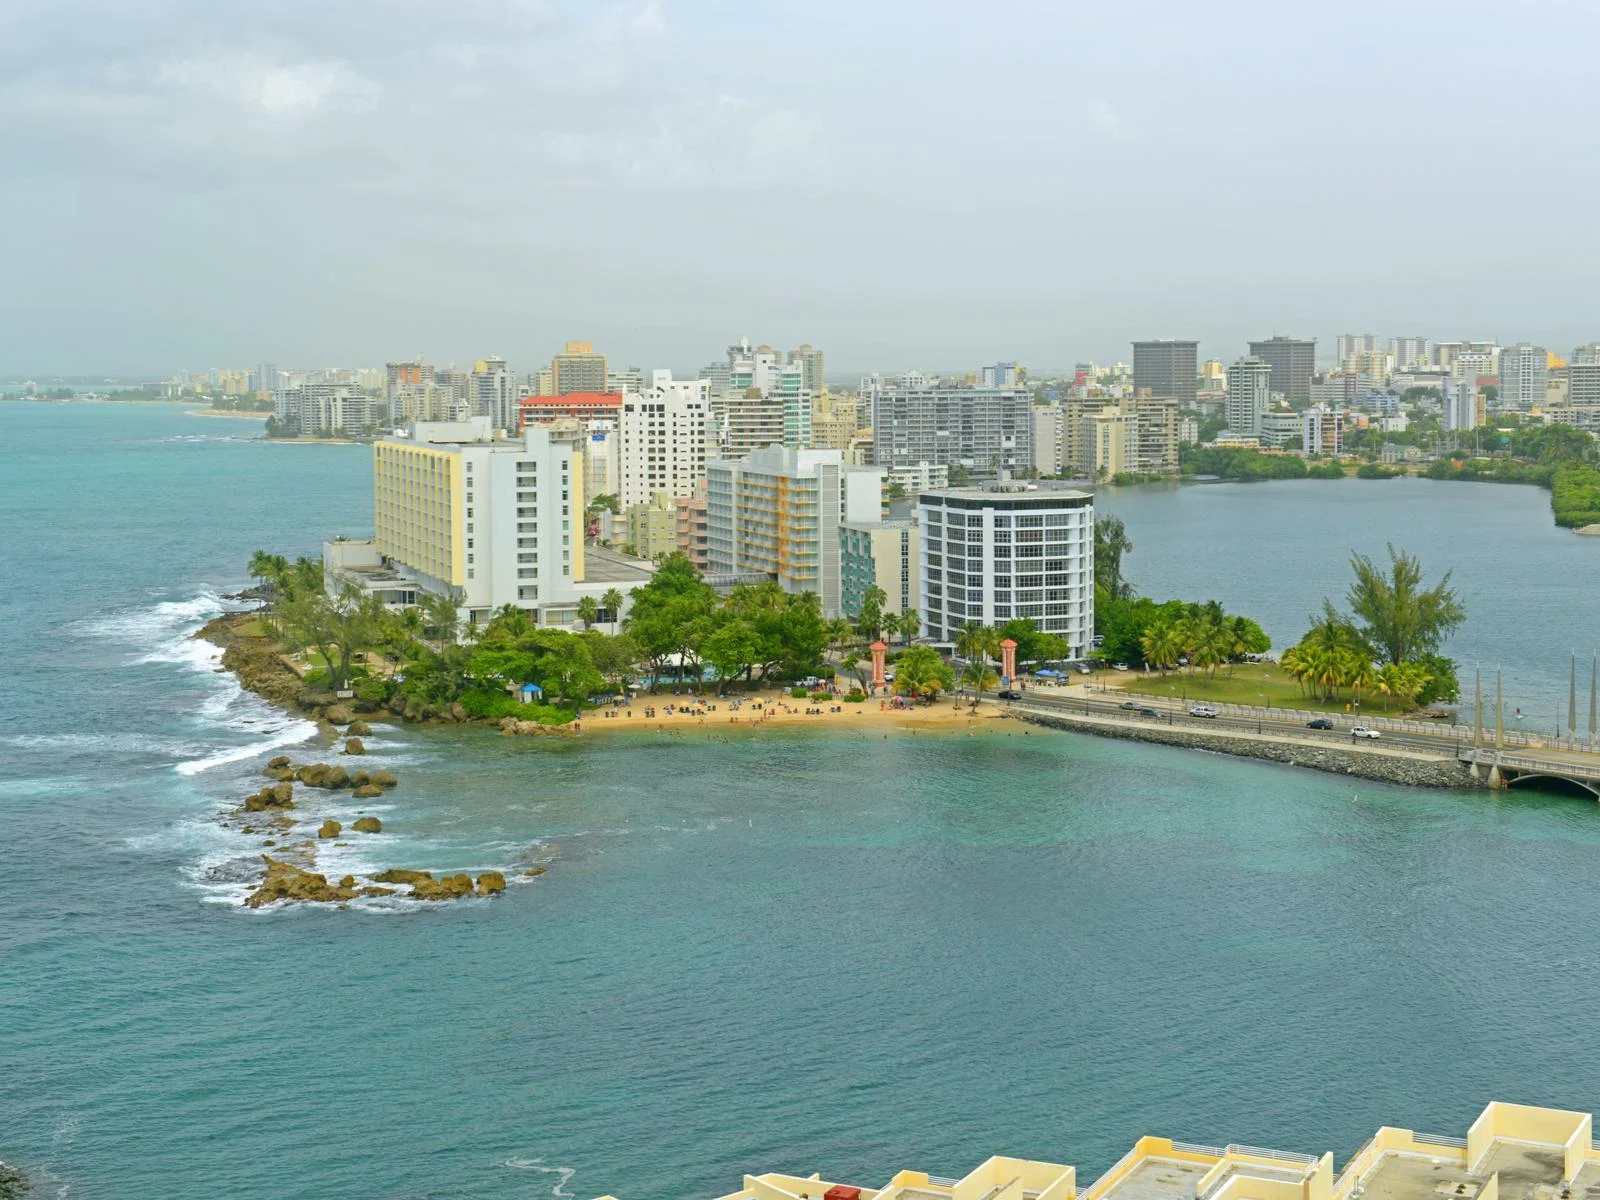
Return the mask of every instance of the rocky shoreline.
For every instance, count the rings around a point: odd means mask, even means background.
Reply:
[[[0,1161],[0,1200],[20,1200],[30,1191],[31,1185],[26,1175],[20,1170]]]
[[[452,725],[477,725],[521,736],[573,737],[578,733],[572,725],[548,726],[512,718],[474,718],[458,703],[431,705],[396,698],[385,705],[365,704],[355,699],[341,699],[329,690],[310,688],[286,661],[276,640],[248,631],[260,615],[255,611],[224,614],[212,619],[193,636],[222,648],[222,668],[232,673],[243,688],[292,713],[316,721],[327,736],[335,736],[339,725],[357,724],[356,736],[364,736],[362,715],[381,714],[415,724]]]
[[[312,837],[296,818],[296,788],[348,793],[355,801],[382,797],[401,783],[396,773],[325,762],[296,763],[286,754],[271,758],[262,772],[271,782],[243,798],[236,808],[218,815],[220,824],[246,837],[259,837],[263,870],[243,905],[256,909],[286,901],[340,904],[362,898],[390,897],[429,902],[502,895],[508,886],[505,875],[498,869],[436,877],[429,871],[393,866],[364,879],[348,874],[333,882],[315,870],[317,843],[350,844],[339,839],[352,835],[371,836],[384,832],[383,821],[375,815],[361,814],[348,827],[333,818],[323,819]],[[374,715],[383,710],[339,698],[330,692],[307,688],[272,639],[248,631],[256,612],[226,614],[211,621],[194,636],[222,647],[222,669],[233,673],[241,686],[280,708],[315,721],[323,735],[336,745],[342,739],[340,758],[361,758],[375,732],[359,713]],[[413,719],[445,724],[468,723],[466,714],[447,711],[420,711]],[[525,878],[542,874],[546,867],[538,864],[523,872]],[[384,714],[408,720],[408,714],[391,709]]]

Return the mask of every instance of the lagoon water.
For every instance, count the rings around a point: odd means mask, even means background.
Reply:
[[[370,528],[366,449],[262,444],[249,422],[191,417],[167,406],[0,405],[0,626],[5,638],[0,743],[0,1158],[27,1168],[42,1195],[91,1198],[719,1196],[750,1169],[816,1170],[874,1185],[905,1165],[956,1175],[997,1151],[1105,1168],[1142,1132],[1348,1154],[1381,1122],[1457,1134],[1490,1097],[1593,1109],[1600,1099],[1588,1009],[1600,981],[1600,811],[1569,795],[1434,795],[1206,755],[1041,732],[879,740],[796,732],[723,743],[633,735],[554,744],[380,726],[371,759],[403,776],[383,811],[386,833],[324,854],[325,864],[550,870],[489,903],[250,912],[237,905],[255,843],[215,824],[279,747],[310,756],[314,731],[241,693],[188,634],[221,605],[254,547],[312,554],[323,535]],[[1306,482],[1108,496],[1138,546],[1127,573],[1151,594],[1212,592],[1292,637],[1302,588],[1338,589],[1343,554],[1394,537],[1458,568],[1474,621],[1462,644],[1511,646],[1543,623],[1588,625],[1596,543],[1542,534],[1547,496],[1530,488],[1350,483],[1350,493],[1322,498]],[[1502,592],[1467,553],[1510,528],[1530,582]],[[1564,685],[1560,657],[1529,660],[1529,683]],[[1298,557],[1278,573],[1258,550],[1293,534]],[[1396,487],[1383,512],[1355,489]],[[332,797],[306,815],[342,814]]]

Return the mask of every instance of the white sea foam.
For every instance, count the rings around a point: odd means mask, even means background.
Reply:
[[[146,734],[107,732],[72,732],[52,734],[24,734],[0,736],[0,745],[9,745],[22,749],[129,755],[148,754],[182,759],[197,752],[204,744],[191,739]]]
[[[313,722],[302,720],[293,720],[283,728],[259,742],[218,751],[205,757],[180,763],[174,769],[181,775],[190,776],[218,767],[252,758],[272,750],[279,749],[305,742],[316,735],[317,727]]]
[[[503,1165],[511,1169],[536,1172],[557,1176],[550,1194],[556,1197],[569,1197],[575,1194],[565,1190],[565,1185],[578,1173],[575,1168],[544,1165],[543,1158],[527,1158],[513,1157],[504,1161]]]
[[[186,600],[161,602],[157,604],[122,610],[102,617],[76,622],[69,630],[76,636],[109,639],[151,648],[166,642],[183,626],[197,627],[205,619],[221,612],[231,606],[221,596],[211,590],[204,590],[199,595]]]

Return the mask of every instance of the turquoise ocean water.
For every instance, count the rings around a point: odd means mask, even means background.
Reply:
[[[193,417],[162,406],[0,406],[0,631],[0,1157],[30,1170],[42,1195],[92,1198],[719,1196],[747,1170],[816,1170],[874,1185],[906,1165],[956,1175],[997,1151],[1105,1168],[1142,1132],[1348,1154],[1381,1122],[1458,1134],[1490,1097],[1593,1109],[1600,1100],[1588,1010],[1600,980],[1600,811],[1576,797],[1418,793],[1211,756],[1042,733],[884,739],[799,732],[724,743],[642,736],[557,744],[379,727],[372,759],[401,773],[378,836],[323,855],[326,866],[551,867],[492,903],[250,912],[237,904],[256,844],[216,824],[279,747],[314,754],[313,730],[243,695],[187,635],[237,587],[252,548],[311,554],[324,535],[370,527],[365,448],[260,445],[251,423]],[[1550,588],[1523,588],[1515,605],[1470,591],[1476,644],[1489,646],[1540,620],[1590,626],[1594,544],[1529,536],[1523,553]],[[1273,537],[1271,491],[1239,487],[1132,498],[1133,579],[1183,578],[1184,520],[1214,525],[1215,506],[1234,494],[1241,540]],[[1410,514],[1380,516],[1447,555],[1486,521],[1547,519],[1546,494],[1529,489],[1437,485]],[[1259,566],[1251,591],[1264,608],[1289,610],[1298,579]],[[1559,655],[1528,687],[1565,684]]]

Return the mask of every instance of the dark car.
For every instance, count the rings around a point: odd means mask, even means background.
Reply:
[[[1308,728],[1322,730],[1331,730],[1335,728],[1334,722],[1325,718],[1316,718],[1306,723]]]
[[[1151,717],[1158,718],[1163,715],[1160,711],[1150,707],[1138,707],[1138,713],[1143,717]]]
[[[1121,709],[1133,711],[1141,711],[1143,707],[1139,703],[1132,701],[1124,701],[1119,706]]]
[[[1002,690],[997,693],[998,698],[1002,700],[1013,701],[1022,700],[1022,694],[1018,691],[1006,689],[1008,690]]]

